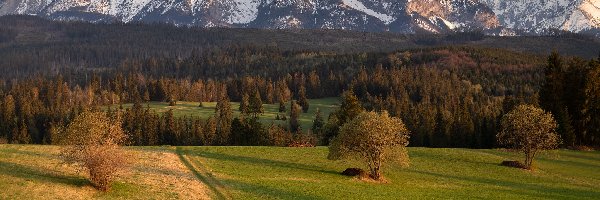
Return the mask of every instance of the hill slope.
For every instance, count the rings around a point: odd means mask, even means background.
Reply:
[[[327,151],[326,147],[306,148],[255,147],[127,147],[133,162],[132,168],[119,176],[111,191],[101,194],[90,187],[83,174],[74,173],[73,169],[59,164],[57,156],[59,146],[21,145],[0,145],[0,198],[15,199],[187,199],[227,198],[238,199],[448,199],[596,199],[600,194],[600,152],[585,152],[561,150],[541,155],[536,162],[537,170],[533,172],[497,165],[503,160],[520,159],[520,155],[496,150],[409,148],[411,166],[404,168],[390,165],[383,170],[388,183],[378,183],[366,182],[343,176],[338,173],[348,167],[361,167],[360,163],[352,161],[331,161],[326,159]]]
[[[70,200],[77,199],[205,199],[210,198],[211,192],[205,185],[198,181],[194,175],[180,160],[174,148],[164,147],[146,147],[140,148],[136,147],[127,149],[132,164],[130,169],[120,174],[110,191],[106,193],[99,192],[90,186],[83,172],[77,174],[73,167],[62,165],[58,156],[60,148],[56,146],[22,145],[0,145],[0,189],[0,199],[66,199]]]
[[[330,161],[326,159],[327,151],[326,147],[310,148],[237,147],[185,147],[180,150],[188,154],[190,158],[211,173],[207,175],[216,179],[227,189],[227,195],[231,195],[234,199],[594,199],[600,196],[600,156],[600,152],[581,152],[562,150],[538,157],[537,164],[538,170],[534,172],[499,166],[500,161],[511,159],[521,159],[520,156],[497,150],[447,149],[409,148],[411,166],[407,168],[389,167],[385,169],[384,174],[389,183],[385,184],[365,182],[342,176],[337,173],[348,167],[359,167],[359,163],[343,161]]]

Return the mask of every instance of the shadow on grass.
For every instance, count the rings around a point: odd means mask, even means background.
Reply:
[[[17,178],[26,179],[36,181],[52,183],[56,183],[81,187],[89,184],[88,180],[83,178],[83,177],[59,175],[45,172],[40,169],[33,168],[28,166],[8,162],[0,161],[0,173],[5,175],[10,176]]]
[[[222,180],[225,184],[233,187],[237,190],[241,191],[245,193],[255,194],[255,195],[259,196],[259,199],[295,199],[318,200],[325,198],[320,198],[309,195],[291,191],[287,190],[283,190],[265,186],[254,184],[228,179],[229,180]]]
[[[310,171],[322,173],[340,175],[340,172],[336,171],[323,169],[323,167],[316,166],[304,164],[280,161],[273,160],[253,157],[242,156],[226,154],[202,151],[193,153],[191,155],[198,156],[212,159],[228,161],[243,162],[262,165],[266,165],[271,167],[288,168],[300,170]]]
[[[600,169],[600,164],[596,164],[584,162],[568,160],[563,160],[544,158],[539,158],[536,160],[552,163],[557,163],[557,164],[573,166],[578,167],[583,167],[593,169]]]
[[[561,152],[561,156],[568,157],[585,160],[593,162],[600,162],[600,152],[596,151],[592,151],[586,152],[587,151],[582,151],[568,150],[570,151],[565,151]]]
[[[584,190],[580,189],[559,187],[545,186],[537,184],[523,183],[519,182],[502,180],[479,177],[461,176],[457,176],[424,171],[416,170],[408,170],[411,172],[426,175],[461,181],[505,187],[511,189],[503,189],[495,188],[495,190],[506,190],[506,192],[528,196],[532,196],[541,197],[549,199],[565,198],[572,199],[595,199],[600,197],[600,191],[589,189],[591,190]]]
[[[464,156],[463,154],[459,154],[445,155],[439,153],[436,148],[436,150],[430,151],[409,152],[410,158],[418,158],[435,159],[435,161],[442,161],[445,163],[470,163],[478,165],[499,165],[503,160],[498,160],[497,162],[489,161],[486,159],[478,159],[468,156]],[[455,151],[463,150],[467,153],[481,153],[480,151],[468,149],[452,149]]]
[[[15,148],[2,148],[4,149],[0,149],[1,154],[2,153],[13,154],[18,154],[28,156],[37,157],[41,157],[44,159],[58,159],[59,157],[58,155],[54,155],[49,153],[43,153],[32,151],[23,150]]]
[[[202,164],[197,161],[191,160],[188,158],[189,152],[181,149],[179,146],[176,150],[178,156],[182,162],[195,176],[198,179],[202,182],[216,195],[216,199],[232,199],[225,190],[223,184],[219,181],[210,173],[206,170]]]

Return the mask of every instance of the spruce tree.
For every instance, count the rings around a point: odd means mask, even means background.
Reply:
[[[249,103],[249,112],[253,117],[254,118],[258,118],[258,115],[264,113],[264,110],[261,97],[259,91],[257,90],[256,89],[254,93],[251,97]]]
[[[574,135],[572,118],[569,113],[565,103],[565,73],[562,58],[555,50],[548,58],[546,67],[544,72],[545,74],[545,81],[540,91],[540,104],[543,109],[551,112],[554,116],[559,125],[557,131],[564,140],[564,144],[571,145],[575,144],[575,135]]]
[[[144,92],[143,98],[144,102],[148,102],[152,99],[150,99],[150,94],[147,88],[146,88]]]
[[[216,134],[217,134],[216,131],[217,125],[216,121],[214,117],[209,117],[207,120],[203,130],[204,136],[204,144],[207,145],[213,145],[216,143],[215,141],[217,137]]]
[[[31,142],[31,138],[28,131],[27,125],[25,122],[25,120],[20,120],[19,126],[16,128],[15,129],[15,133],[13,136],[13,143],[22,144],[28,144]]]
[[[266,103],[271,104],[275,103],[274,102],[273,100],[274,98],[274,89],[273,84],[271,80],[269,80],[267,84],[266,97]]]
[[[322,130],[325,123],[320,110],[321,109],[317,108],[313,122],[311,130],[313,134],[321,136],[320,135],[322,134]]]
[[[13,131],[16,125],[15,118],[16,120],[16,106],[15,101],[12,95],[6,95],[3,100],[2,109],[2,121],[0,125],[1,125],[3,130],[0,130],[2,133],[6,133],[5,138],[11,140],[15,131]]]
[[[283,113],[286,112],[286,108],[285,103],[286,103],[281,96],[279,99],[279,110],[278,108],[279,113]]]
[[[299,121],[300,109],[301,111],[300,105],[297,104],[296,101],[291,101],[290,104],[290,118],[289,120],[290,130],[292,133],[296,133],[300,131],[300,125]]]
[[[299,92],[298,96],[299,96],[298,104],[302,107],[302,111],[305,113],[307,113],[309,108],[309,104],[308,100],[306,96],[306,90],[304,86],[301,86]]]
[[[242,99],[239,105],[239,110],[243,116],[249,113],[249,95],[246,93],[244,93],[242,97]]]
[[[341,125],[346,122],[351,120],[362,112],[364,111],[364,109],[357,97],[351,90],[346,92],[343,95],[342,101],[339,111],[338,109],[339,115],[338,115]]]
[[[350,89],[349,91],[342,93],[342,102],[340,108],[329,116],[324,136],[323,141],[327,145],[331,139],[337,136],[340,127],[347,122],[351,120],[357,116],[365,110],[358,99]]]
[[[232,120],[233,118],[233,114],[230,102],[226,92],[221,92],[215,110],[216,131],[219,136],[219,144],[224,145],[228,142],[231,131]]]

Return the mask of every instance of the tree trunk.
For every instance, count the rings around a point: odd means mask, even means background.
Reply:
[[[373,162],[373,166],[371,169],[371,173],[370,175],[372,179],[376,180],[380,180],[381,178],[381,171],[380,173],[381,165],[381,155],[378,153],[374,158],[372,162]]]

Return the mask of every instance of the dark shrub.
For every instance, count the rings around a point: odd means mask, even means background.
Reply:
[[[518,161],[504,161],[500,164],[503,166],[518,168],[525,169],[529,169],[526,165]]]
[[[348,168],[341,173],[341,174],[347,176],[355,176],[364,177],[368,177],[368,173],[365,171],[359,168]]]

